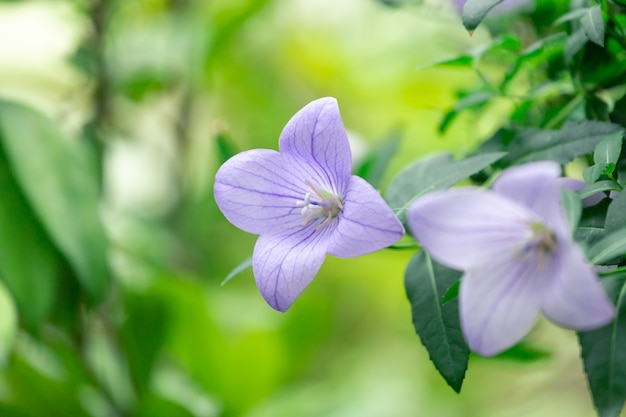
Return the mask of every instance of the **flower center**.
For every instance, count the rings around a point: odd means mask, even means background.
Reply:
[[[305,181],[313,193],[306,193],[303,200],[296,201],[297,207],[302,207],[301,214],[305,217],[301,226],[306,226],[311,220],[324,218],[323,222],[317,226],[316,231],[320,230],[326,226],[343,211],[343,206],[341,197],[318,188],[308,181]]]
[[[523,255],[526,255],[530,253],[535,253],[537,257],[538,266],[541,271],[545,270],[546,263],[550,255],[557,251],[557,246],[556,237],[554,233],[543,224],[538,222],[535,222],[529,225],[533,234],[531,238],[526,244],[523,249]]]

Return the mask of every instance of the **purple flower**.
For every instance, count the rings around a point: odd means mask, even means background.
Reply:
[[[239,154],[227,161],[217,172],[214,190],[216,202],[228,220],[242,230],[259,235],[253,254],[253,271],[259,290],[270,306],[279,311],[286,311],[319,271],[327,253],[340,258],[356,257],[384,248],[397,241],[404,233],[403,226],[376,190],[362,178],[351,175],[352,159],[347,136],[335,98],[323,98],[312,102],[299,111],[285,126],[279,140],[279,152],[265,149],[250,150]]]
[[[447,191],[431,193],[415,201],[409,210],[408,219],[411,229],[424,248],[438,261],[452,268],[464,271],[459,294],[462,331],[471,349],[485,356],[493,355],[513,345],[527,334],[540,312],[560,326],[581,330],[588,330],[608,323],[613,318],[614,308],[581,250],[571,237],[561,201],[560,190],[563,185],[559,178],[560,168],[555,162],[536,162],[508,169],[494,183],[493,191],[472,187],[462,187]]]

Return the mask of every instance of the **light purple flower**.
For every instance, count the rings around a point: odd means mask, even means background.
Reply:
[[[550,162],[536,162],[508,169],[494,182],[493,191],[472,187],[464,187],[428,194],[414,202],[409,210],[408,219],[411,230],[423,246],[436,260],[452,268],[464,271],[459,296],[462,331],[471,349],[485,356],[493,355],[513,345],[528,333],[540,312],[558,325],[579,330],[588,330],[608,323],[614,315],[614,309],[591,266],[578,246],[570,236],[569,227],[562,206],[560,190],[563,185],[559,178],[560,170],[558,164]]]
[[[398,240],[404,233],[403,226],[376,190],[362,178],[351,175],[352,159],[347,136],[335,98],[323,98],[312,102],[299,111],[286,125],[279,139],[279,152],[265,149],[250,150],[239,154],[230,159],[217,171],[214,189],[216,202],[228,220],[242,230],[259,235],[253,254],[253,271],[259,290],[270,306],[279,311],[286,311],[319,271],[327,253],[340,258],[356,257],[385,248]]]

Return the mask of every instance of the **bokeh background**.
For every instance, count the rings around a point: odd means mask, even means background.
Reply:
[[[504,103],[479,114],[463,112],[443,134],[439,129],[442,118],[462,92],[480,83],[477,74],[466,68],[429,68],[427,64],[459,55],[490,40],[492,34],[483,26],[471,36],[463,29],[455,4],[446,1],[304,0],[26,0],[0,2],[0,98],[27,105],[48,118],[70,146],[86,150],[99,185],[98,212],[106,230],[109,285],[95,303],[76,295],[76,285],[61,280],[51,289],[41,277],[24,284],[25,302],[6,279],[0,287],[0,416],[391,417],[475,416],[479,417],[594,416],[581,368],[575,335],[541,321],[529,336],[525,353],[486,359],[472,356],[462,394],[455,394],[438,375],[414,331],[403,286],[403,274],[412,250],[387,250],[357,259],[328,258],[317,278],[286,314],[276,313],[262,301],[249,268],[221,286],[228,273],[250,256],[256,238],[236,229],[223,218],[212,198],[212,179],[221,162],[238,151],[259,147],[276,149],[279,133],[289,118],[310,100],[325,96],[336,96],[351,140],[356,167],[392,143],[395,154],[375,185],[382,190],[405,164],[430,153],[448,150],[461,157],[474,150],[512,110]],[[532,38],[532,21],[504,10],[494,19]],[[35,319],[28,313],[30,293],[49,299]],[[38,264],[37,251],[26,250],[16,255]],[[11,168],[31,160],[27,155],[13,154]],[[72,205],[84,195],[55,195]],[[22,175],[56,175],[20,169]],[[74,212],[65,217],[70,229]]]

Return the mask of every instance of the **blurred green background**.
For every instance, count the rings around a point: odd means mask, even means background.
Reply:
[[[0,273],[0,416],[220,416],[275,417],[594,416],[573,334],[540,321],[527,342],[542,353],[537,360],[472,358],[462,393],[457,396],[437,374],[413,329],[403,286],[403,270],[413,251],[388,250],[356,259],[328,259],[317,278],[286,314],[276,313],[262,301],[249,269],[221,287],[224,276],[250,255],[256,238],[236,229],[223,218],[212,198],[212,179],[219,165],[234,152],[260,147],[276,149],[279,132],[290,117],[310,100],[325,96],[336,96],[350,137],[356,165],[396,137],[398,150],[377,186],[383,190],[393,176],[409,162],[434,151],[449,150],[459,156],[467,154],[494,129],[510,109],[494,108],[488,115],[462,114],[442,136],[437,129],[445,112],[455,104],[458,90],[476,85],[477,76],[466,69],[416,69],[431,62],[453,57],[487,41],[491,35],[482,27],[470,38],[451,4],[440,0],[387,5],[373,0],[26,0],[0,2],[0,117],[2,149],[0,156]]]

